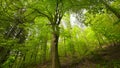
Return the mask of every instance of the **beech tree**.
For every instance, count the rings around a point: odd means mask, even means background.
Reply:
[[[31,9],[35,11],[41,16],[46,17],[49,21],[48,25],[49,24],[52,31],[51,33],[52,33],[51,49],[51,56],[52,64],[52,68],[60,68],[60,65],[58,53],[58,44],[59,36],[60,32],[59,34],[60,29],[59,25],[64,14],[66,12],[72,9],[78,8],[79,11],[82,7],[83,8],[88,5],[89,1],[88,3],[84,3],[87,1],[85,0],[80,0],[82,1],[74,0],[76,1],[69,0],[71,1],[66,0],[62,1],[64,0],[54,0],[50,1],[46,0],[42,1],[42,0],[40,1],[31,1],[33,2],[30,7]]]
[[[113,22],[119,22],[120,15],[119,12],[119,6],[115,5],[120,3],[120,1],[114,0],[63,0],[12,0],[14,1],[8,0],[1,0],[0,3],[0,15],[1,13],[0,19],[1,25],[0,29],[1,33],[0,35],[0,39],[2,39],[0,42],[0,55],[2,55],[2,57],[0,57],[0,63],[1,67],[2,65],[7,67],[6,64],[11,63],[7,66],[20,67],[24,67],[28,64],[25,62],[37,62],[37,58],[38,54],[41,58],[41,54],[42,56],[41,60],[42,62],[46,61],[46,54],[48,50],[49,52],[49,48],[48,44],[50,43],[50,55],[52,68],[61,68],[60,61],[59,62],[58,45],[59,39],[63,38],[64,36],[64,44],[62,45],[66,45],[67,48],[68,46],[68,51],[70,51],[72,56],[78,51],[79,55],[83,55],[87,53],[90,51],[89,47],[91,47],[91,52],[93,47],[89,45],[97,45],[96,39],[101,46],[101,42],[104,43],[100,40],[107,40],[102,38],[106,38],[116,42],[116,39],[119,43],[119,25],[117,25],[113,26]],[[72,13],[79,16],[78,17],[79,21],[77,25],[81,24],[79,23],[86,24],[88,28],[84,28],[79,26],[77,26],[72,29],[72,24],[71,26],[70,20],[65,24],[67,25],[66,29],[60,25],[66,14],[68,14],[67,18],[68,16],[69,18]],[[96,32],[96,36],[100,36],[97,40],[95,36]],[[74,43],[78,43],[80,45],[75,46],[76,44]],[[62,49],[65,46],[61,46]],[[11,55],[13,59],[11,61]],[[100,25],[101,21],[103,23]],[[114,27],[113,31],[111,29]],[[12,62],[13,63],[15,64],[13,66]],[[60,34],[62,34],[61,38]],[[90,42],[94,41],[94,43]],[[113,27],[110,27],[108,26],[112,26]],[[101,28],[104,27],[105,29]],[[67,53],[67,49],[66,52],[64,53]],[[111,21],[108,20],[111,19]],[[63,34],[62,32],[63,29]]]

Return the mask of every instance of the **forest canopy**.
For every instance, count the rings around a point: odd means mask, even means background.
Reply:
[[[100,56],[96,55],[97,50],[102,50],[107,47],[110,46],[119,46],[120,44],[120,0],[0,0],[0,53],[0,68],[53,68],[70,68],[70,64],[71,65],[79,63],[83,59],[89,56],[90,58],[93,54],[97,57],[99,57]],[[110,62],[112,63],[119,62],[119,65],[113,65],[113,68],[116,66],[116,68],[120,68],[120,57],[119,60]],[[94,67],[97,68],[105,67],[106,66],[102,64],[96,64],[96,66],[102,66],[100,67]],[[85,68],[83,67],[73,67],[74,68]],[[101,60],[98,58],[93,58],[96,60]],[[65,67],[65,65],[68,65],[69,67]],[[110,68],[108,63],[108,68]],[[107,64],[106,60],[105,61]]]

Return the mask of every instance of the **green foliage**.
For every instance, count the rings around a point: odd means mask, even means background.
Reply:
[[[13,56],[9,56],[8,60],[0,67],[4,68],[8,68],[14,63],[15,59],[15,57]]]
[[[110,40],[115,39],[119,40],[120,36],[119,38],[120,33],[119,35],[119,30],[120,30],[118,26],[120,25],[118,24],[119,25],[114,25],[114,24],[118,19],[113,15],[108,14],[108,13],[105,12],[101,14],[93,14],[95,15],[91,14],[86,14],[87,16],[86,15],[87,19],[86,17],[87,20],[84,22],[87,24],[93,27],[91,28],[95,31],[97,31],[97,33],[100,33],[106,37]]]
[[[63,59],[62,57],[66,58],[68,57],[72,57],[72,59],[76,59],[73,57],[81,58],[86,56],[90,54],[96,49],[103,45],[108,44],[112,44],[112,43],[116,44],[120,43],[120,26],[119,22],[120,22],[119,18],[120,8],[119,6],[120,2],[119,0],[104,0],[106,1],[100,0],[49,0],[12,0],[14,1],[8,0],[0,0],[0,52],[0,66],[3,68],[25,68],[30,66],[36,67],[37,64],[42,64],[47,62],[50,61],[51,56],[50,53],[52,51],[51,48],[52,35],[53,31],[58,32],[57,34],[60,35],[58,43],[58,47],[59,57]],[[73,22],[70,21],[74,19],[70,18],[72,14],[76,16],[73,18],[80,19]],[[112,64],[119,67],[119,64],[118,66],[116,61],[105,66],[103,65],[105,67],[109,67],[110,64]],[[84,24],[84,28],[78,25],[83,24]],[[60,34],[58,34],[59,32],[59,28],[57,27],[60,27]],[[100,67],[99,63],[97,67]],[[73,25],[76,24],[77,22],[77,25]],[[75,17],[78,16],[77,18]]]

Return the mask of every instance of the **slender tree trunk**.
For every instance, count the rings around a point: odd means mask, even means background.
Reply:
[[[65,47],[65,51],[64,49],[65,53],[64,57],[65,56],[67,56],[67,51],[66,53],[67,49],[66,46],[63,47]],[[66,45],[65,40],[65,36],[64,38],[64,44],[65,46]]]
[[[53,29],[52,37],[51,50],[51,56],[52,64],[52,68],[60,68],[60,65],[58,53],[58,45],[59,35],[59,31],[58,24],[56,28],[56,25]]]
[[[9,57],[8,57],[10,54],[10,50],[8,50],[4,48],[0,50],[1,51],[0,54],[0,66],[4,63],[6,62]]]
[[[43,52],[43,61],[46,62],[46,58],[47,46],[47,39],[43,40],[46,41],[44,43],[43,50],[44,54]]]
[[[100,36],[95,30],[95,35],[99,44],[99,48],[102,48],[102,45],[100,40]]]

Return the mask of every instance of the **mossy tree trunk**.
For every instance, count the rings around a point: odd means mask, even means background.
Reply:
[[[51,49],[51,56],[52,64],[52,68],[60,68],[60,64],[58,52],[58,47],[59,33],[59,27],[58,26],[60,25],[55,25],[57,26],[53,26],[52,38]]]

